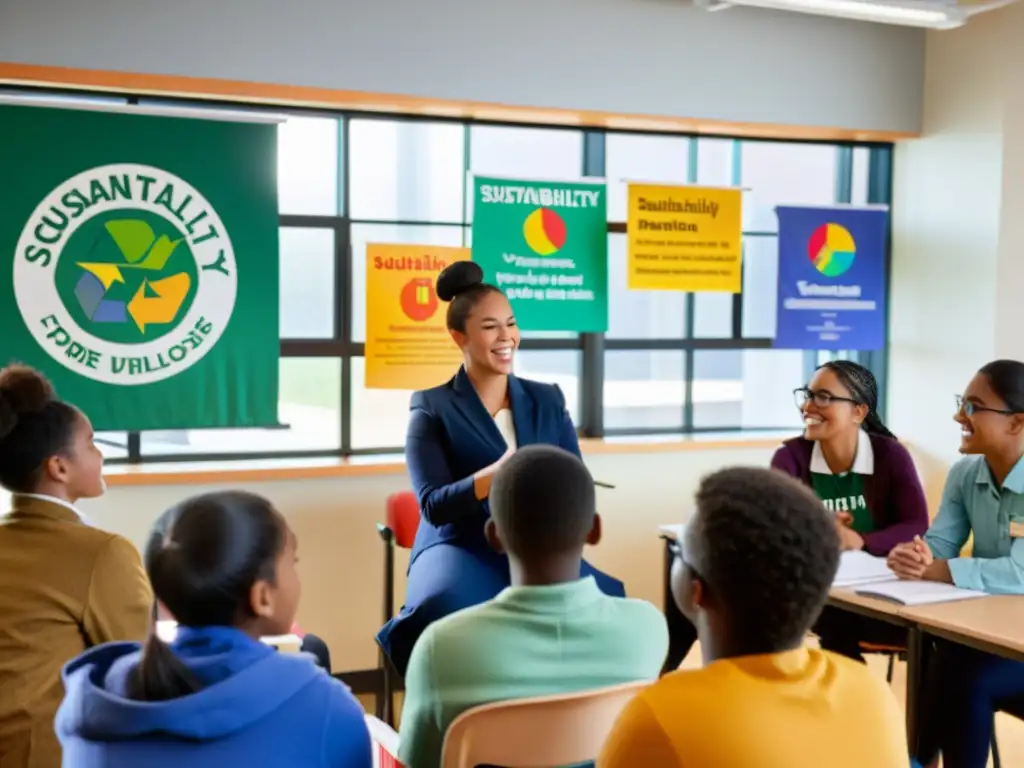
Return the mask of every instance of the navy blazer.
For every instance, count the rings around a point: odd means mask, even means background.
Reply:
[[[405,454],[409,475],[421,509],[421,521],[411,555],[411,563],[424,549],[446,542],[472,549],[488,549],[482,528],[490,513],[487,501],[475,498],[473,475],[498,460],[508,449],[494,420],[479,398],[463,367],[444,385],[413,393],[410,404],[411,413],[406,440]],[[578,439],[561,390],[555,385],[537,382],[509,375],[508,394],[518,447],[533,444],[553,444],[580,456]]]

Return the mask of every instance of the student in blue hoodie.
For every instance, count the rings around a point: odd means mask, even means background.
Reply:
[[[147,550],[146,565],[156,598],[180,621],[174,644],[164,644],[152,631],[143,648],[134,643],[111,643],[92,649],[65,666],[63,676],[66,694],[55,721],[66,767],[145,768],[223,768],[236,765],[371,768],[371,742],[360,705],[344,686],[304,657],[280,653],[260,642],[260,636],[286,634],[292,626],[300,594],[295,538],[281,514],[264,498],[241,492],[218,492],[191,498],[180,505],[160,545]]]

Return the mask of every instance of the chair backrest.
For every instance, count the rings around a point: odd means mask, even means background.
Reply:
[[[407,549],[411,548],[414,542],[420,521],[420,512],[417,499],[414,493],[410,491],[405,491],[391,494],[386,500],[386,523],[393,533],[395,544],[400,547]]]
[[[501,702],[476,707],[459,715],[449,727],[444,738],[442,768],[469,768],[480,765],[499,765],[511,768],[541,768],[582,763],[595,760],[622,709],[642,689],[651,684],[649,680],[582,692]]]
[[[398,756],[399,735],[388,725],[374,716],[366,715],[365,719],[373,747],[373,768],[404,768]]]

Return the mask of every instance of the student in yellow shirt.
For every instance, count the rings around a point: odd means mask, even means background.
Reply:
[[[679,546],[672,574],[672,593],[680,609],[696,626],[705,664],[704,669],[674,671],[640,693],[623,711],[600,755],[597,768],[712,768],[820,768],[906,768],[909,762],[900,709],[888,687],[859,663],[828,652],[803,647],[804,637],[822,609],[839,561],[839,541],[834,522],[811,491],[791,478],[765,469],[731,468],[705,477],[696,495],[696,511]]]

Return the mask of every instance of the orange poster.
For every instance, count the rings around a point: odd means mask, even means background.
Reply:
[[[453,376],[463,358],[447,331],[445,321],[446,305],[439,301],[435,292],[435,281],[440,271],[453,262],[470,259],[470,249],[438,246],[383,244],[368,244],[366,251],[366,307],[365,388],[370,389],[425,389],[440,384]]]

